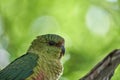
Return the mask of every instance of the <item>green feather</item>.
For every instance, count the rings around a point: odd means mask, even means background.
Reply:
[[[7,67],[0,71],[0,80],[23,80],[30,76],[33,72],[33,68],[35,68],[37,64],[37,62],[38,56],[36,54],[32,53],[28,53],[18,58],[8,65]]]

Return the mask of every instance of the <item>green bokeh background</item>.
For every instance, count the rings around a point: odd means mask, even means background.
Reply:
[[[26,52],[32,40],[38,35],[51,33],[58,34],[64,37],[66,41],[66,53],[62,61],[63,61],[64,67],[64,72],[61,78],[61,80],[77,80],[84,75],[98,62],[102,59],[111,51],[117,48],[120,48],[120,0],[50,0],[0,0],[0,49],[3,49],[7,51],[10,55],[10,62],[12,61]],[[117,68],[117,69],[114,76],[111,80],[119,80],[120,78],[120,68]]]

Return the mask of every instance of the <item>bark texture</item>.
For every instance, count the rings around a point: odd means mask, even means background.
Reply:
[[[112,77],[116,68],[117,68],[120,63],[120,49],[117,49],[115,50],[110,53],[101,61],[93,68],[90,72],[80,79],[78,80],[111,80]]]

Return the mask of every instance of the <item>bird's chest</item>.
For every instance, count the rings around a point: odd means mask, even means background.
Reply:
[[[35,67],[37,68],[33,68],[35,69],[32,71],[34,71],[32,75],[28,78],[25,80],[58,80],[62,72],[62,66],[60,62],[56,61],[43,62],[39,61],[37,66]],[[43,64],[40,64],[41,63]]]

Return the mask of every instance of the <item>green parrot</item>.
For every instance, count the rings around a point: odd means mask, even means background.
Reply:
[[[64,43],[64,39],[58,35],[54,34],[45,34],[47,35],[43,35],[39,36],[34,40],[33,41],[27,52],[27,53],[20,57],[16,59],[12,62],[6,67],[2,70],[0,72],[0,80],[58,80],[62,73],[63,69],[61,62],[61,59],[65,52]]]

